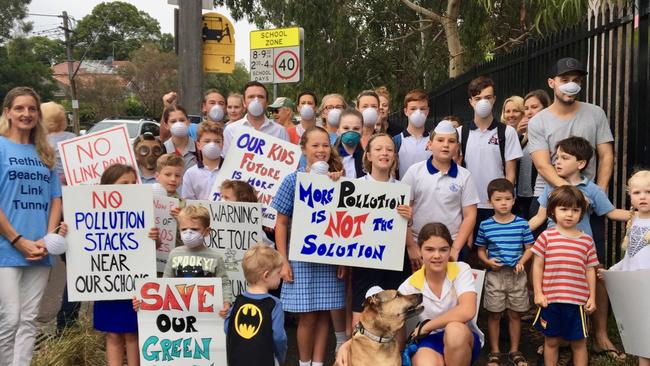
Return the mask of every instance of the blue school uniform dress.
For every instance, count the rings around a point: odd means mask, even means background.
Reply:
[[[344,294],[344,281],[337,278],[337,266],[333,265],[295,261],[290,261],[294,279],[293,283],[283,282],[281,292],[281,299],[284,310],[290,312],[298,313],[338,309],[343,308],[345,303]],[[293,206],[297,173],[296,171],[285,177],[274,198],[271,205],[279,213],[289,217],[293,216]],[[290,228],[289,226],[287,242],[290,235]],[[305,172],[302,168],[297,172]]]
[[[93,325],[96,330],[104,332],[121,333],[133,333],[138,331],[137,315],[133,308],[132,300],[110,300],[106,301],[95,301],[93,307]]]

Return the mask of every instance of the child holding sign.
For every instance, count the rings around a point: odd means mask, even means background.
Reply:
[[[183,199],[204,200],[209,200],[210,191],[219,172],[219,169],[222,163],[221,155],[223,143],[223,129],[214,123],[204,122],[199,125],[197,134],[198,140],[198,146],[201,150],[202,160],[187,170],[183,176],[182,195]]]
[[[158,158],[156,166],[156,179],[166,192],[169,197],[180,198],[178,194],[177,190],[181,183],[183,174],[183,165],[184,163],[182,158],[172,153],[162,155]]]
[[[129,300],[112,300],[110,301],[95,301],[93,308],[93,318],[94,328],[106,333],[106,361],[108,366],[122,366],[124,362],[124,356],[126,348],[127,364],[130,366],[139,365],[139,351],[137,329],[137,317]],[[100,184],[104,185],[111,184],[137,184],[137,171],[130,165],[116,164],[106,168],[101,177]],[[158,229],[154,227],[150,231],[148,237],[158,242]]]
[[[284,261],[282,271],[283,283],[281,293],[282,304],[287,312],[300,313],[297,334],[300,366],[322,366],[325,356],[329,327],[329,310],[340,309],[345,306],[344,291],[343,268],[331,265],[294,261],[288,262],[288,243],[291,219],[293,213],[297,171],[285,177],[271,205],[278,212],[276,224],[276,246]],[[338,179],[341,164],[336,152],[330,145],[328,132],[320,127],[313,127],[306,131],[301,138],[300,144],[307,161],[306,168],[297,170],[310,172],[313,164],[329,165],[329,177]]]

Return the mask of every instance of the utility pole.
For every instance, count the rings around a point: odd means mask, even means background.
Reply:
[[[178,46],[179,68],[180,104],[185,107],[188,113],[194,115],[201,115],[202,89],[203,74],[202,57],[202,0],[182,0],[178,2],[179,7]]]
[[[65,38],[67,58],[68,70],[68,77],[70,85],[71,95],[71,104],[73,112],[73,125],[74,133],[78,135],[80,130],[79,117],[79,103],[77,98],[77,94],[76,85],[74,78],[74,68],[72,56],[72,45],[70,37],[69,20],[67,12],[63,10],[62,14],[63,22],[63,27]]]

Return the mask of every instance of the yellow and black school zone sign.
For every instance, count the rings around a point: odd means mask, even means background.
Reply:
[[[236,314],[234,323],[237,334],[245,339],[251,339],[256,335],[262,326],[263,322],[263,318],[262,313],[258,307],[253,304],[243,304],[238,310]]]
[[[202,19],[203,24],[202,28],[203,60],[203,66],[204,72],[215,73],[233,73],[235,66],[235,34],[233,25],[227,17],[215,12],[212,12],[203,14]]]

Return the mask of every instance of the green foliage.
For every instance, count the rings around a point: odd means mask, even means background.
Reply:
[[[31,46],[29,40],[22,38],[17,38],[10,41],[5,45],[0,48],[0,98],[4,98],[5,94],[11,89],[17,86],[28,86],[34,88],[39,94],[44,101],[50,100],[56,88],[49,65],[40,61]]]
[[[0,0],[0,18],[0,45],[10,38],[14,27],[18,25],[23,26],[22,20],[26,17],[27,7],[31,0]]]
[[[144,42],[158,43],[161,38],[159,22],[145,12],[139,10],[133,5],[123,2],[116,1],[102,3],[96,6],[91,13],[80,20],[74,30],[75,58],[79,59],[86,52],[86,59],[105,59],[110,56],[114,56],[115,60],[123,60],[128,59],[129,54],[140,47]]]
[[[242,93],[244,86],[250,79],[250,75],[243,62],[237,62],[235,65],[235,71],[231,74],[226,74],[206,73],[203,82],[203,90],[212,89],[217,89],[226,96],[231,93]]]
[[[38,59],[41,62],[48,65],[54,65],[66,61],[66,51],[65,44],[62,40],[56,39],[52,39],[42,36],[34,36],[27,39],[34,54]]]

